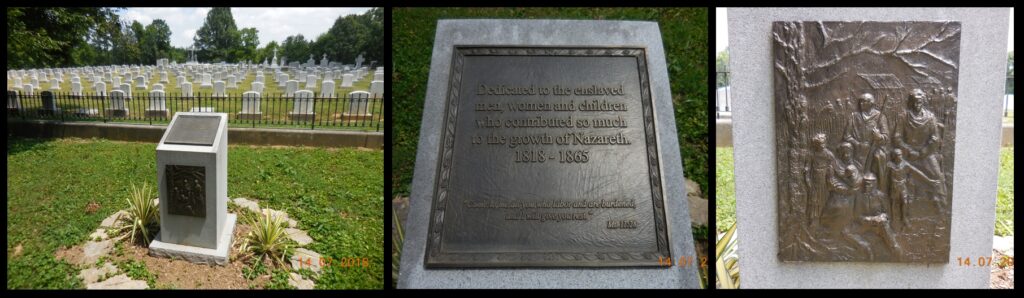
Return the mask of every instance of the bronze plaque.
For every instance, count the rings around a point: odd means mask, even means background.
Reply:
[[[671,259],[665,216],[660,166],[645,52],[641,48],[455,47],[444,118],[425,261],[426,267],[566,267],[657,266]]]
[[[165,178],[167,185],[168,198],[166,201],[168,205],[168,213],[174,215],[179,215],[197,217],[206,217],[206,192],[205,167],[197,166],[165,165]]]
[[[948,263],[950,247],[950,230],[960,37],[960,22],[774,22],[773,26],[774,92],[776,123],[778,191],[779,258],[783,261],[836,261]]]
[[[201,146],[212,146],[215,140],[217,132],[220,126],[221,117],[213,116],[205,116],[179,115],[173,126],[167,128],[170,130],[164,142],[166,144],[196,145]]]

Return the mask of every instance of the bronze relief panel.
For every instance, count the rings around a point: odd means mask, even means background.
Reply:
[[[778,192],[779,258],[783,261],[832,261],[945,263],[949,260],[951,208],[960,39],[960,22],[775,22],[772,29],[777,176]]]
[[[206,207],[205,167],[197,166],[171,165],[166,165],[165,170],[168,198],[167,202],[169,214],[197,217],[206,217]]]

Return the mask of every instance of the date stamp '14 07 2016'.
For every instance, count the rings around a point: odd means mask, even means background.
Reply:
[[[315,265],[319,265],[319,267],[324,267],[333,266],[346,268],[355,267],[369,268],[369,259],[365,257],[361,258],[355,257],[344,257],[340,258],[322,257],[318,258],[308,257],[304,258],[299,256],[298,263],[300,268],[307,268],[312,267]]]

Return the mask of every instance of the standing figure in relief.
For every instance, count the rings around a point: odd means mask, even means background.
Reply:
[[[865,173],[871,172],[876,174],[883,189],[887,186],[887,175],[885,167],[888,160],[886,149],[889,139],[889,130],[887,118],[877,109],[875,97],[869,93],[865,93],[858,97],[859,111],[853,112],[846,126],[844,137],[845,141],[851,143],[855,149],[856,160],[860,162]]]
[[[942,213],[944,209],[942,199],[946,197],[945,179],[941,171],[940,163],[941,155],[938,149],[941,141],[941,130],[943,126],[932,112],[925,108],[926,97],[924,92],[919,89],[912,89],[909,101],[910,109],[900,131],[897,136],[895,146],[900,148],[911,165],[920,170],[926,177],[917,183],[911,183],[917,188],[909,190],[915,198],[931,198]]]
[[[833,173],[836,169],[836,159],[834,155],[830,150],[826,148],[826,136],[822,132],[813,137],[811,141],[812,145],[811,155],[805,167],[806,179],[806,184],[809,188],[807,207],[808,221],[813,230],[820,226],[821,213],[832,188],[835,178]]]

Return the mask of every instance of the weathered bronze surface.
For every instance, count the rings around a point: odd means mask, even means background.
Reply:
[[[454,54],[442,134],[425,262],[427,267],[556,267],[657,266],[671,259],[667,232],[657,146],[645,52],[635,48],[569,48],[457,47]]]
[[[166,165],[165,169],[168,197],[168,213],[174,215],[180,215],[196,217],[206,217],[205,178],[205,168],[200,166]]]
[[[838,261],[947,263],[949,258],[951,209],[960,37],[960,22],[775,22],[773,26],[774,84],[777,146],[779,257],[781,261]]]
[[[168,144],[195,145],[204,146],[210,146],[214,143],[220,122],[220,117],[212,116],[192,116],[180,115],[173,126],[168,129],[172,129],[163,143]]]

